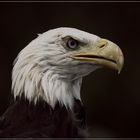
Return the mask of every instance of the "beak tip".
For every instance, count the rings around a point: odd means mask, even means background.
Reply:
[[[123,66],[124,63],[120,63],[118,67],[118,73],[119,75],[122,70]]]
[[[118,76],[120,74],[121,70],[122,69],[118,70]]]

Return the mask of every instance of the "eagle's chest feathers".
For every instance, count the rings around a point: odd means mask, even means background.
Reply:
[[[6,111],[3,117],[3,123],[0,123],[0,129],[5,127],[5,131],[0,131],[0,137],[33,137],[79,137],[84,135],[80,132],[83,131],[86,126],[85,125],[85,114],[84,109],[80,101],[78,100],[74,100],[74,104],[73,109],[74,110],[68,109],[67,110],[65,106],[61,106],[58,102],[56,105],[53,110],[47,103],[40,99],[36,104],[25,99],[25,98],[21,97],[20,99],[16,100],[12,106]]]

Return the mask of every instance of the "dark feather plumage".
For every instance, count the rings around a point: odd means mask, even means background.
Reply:
[[[38,137],[54,137],[52,138],[59,137],[84,137],[85,133],[84,131],[86,127],[85,122],[85,111],[83,106],[79,100],[75,100],[74,106],[74,110],[67,109],[63,106],[57,104],[55,108],[53,109],[46,103],[45,102],[40,100],[36,105],[23,98],[15,101],[13,105],[7,109],[7,111],[1,116],[0,121],[0,137],[8,137],[13,138],[20,137],[24,138],[29,137],[33,138]]]

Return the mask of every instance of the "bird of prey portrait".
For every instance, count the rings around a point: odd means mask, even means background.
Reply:
[[[119,74],[122,68],[124,60],[122,51],[116,44],[106,39],[100,38],[99,36],[83,31],[73,28],[63,27],[50,30],[42,34],[39,34],[37,38],[30,42],[18,55],[14,62],[12,73],[12,93],[13,101],[8,108],[0,118],[0,138],[37,138],[69,138],[88,137],[87,128],[85,118],[85,112],[83,104],[81,100],[80,93],[81,86],[82,82],[82,78],[87,75],[99,68],[106,67],[110,68],[117,71]]]

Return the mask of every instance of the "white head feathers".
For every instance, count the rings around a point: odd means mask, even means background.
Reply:
[[[58,28],[53,30],[50,30],[40,35],[34,40],[25,47],[19,54],[15,61],[12,76],[12,87],[13,93],[15,98],[24,94],[25,98],[31,101],[37,102],[38,98],[41,98],[54,108],[56,102],[57,102],[68,107],[72,108],[73,103],[73,99],[76,98],[80,100],[80,90],[82,79],[82,77],[86,75],[96,69],[97,67],[84,62],[84,61],[73,60],[70,55],[78,50],[71,50],[66,47],[66,42],[69,38],[73,38],[78,41],[83,43],[80,45],[88,45],[92,42],[96,42],[99,37],[73,28]]]

